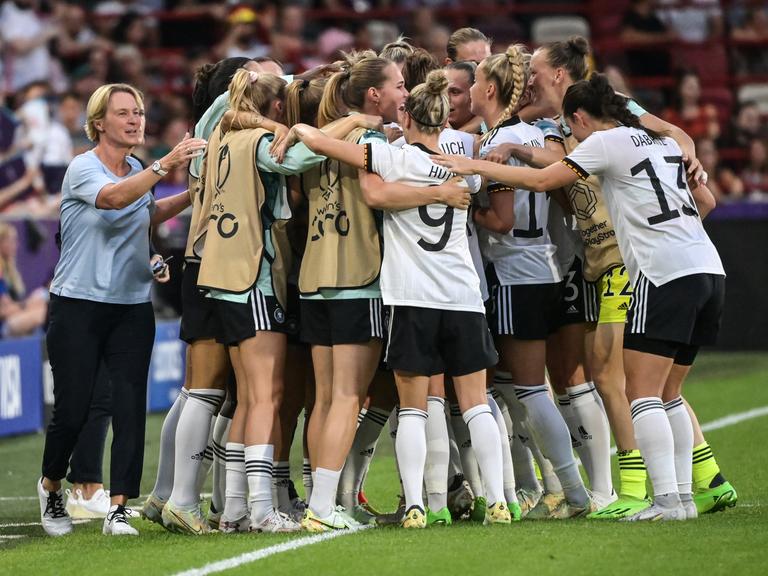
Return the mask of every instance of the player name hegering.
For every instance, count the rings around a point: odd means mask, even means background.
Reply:
[[[657,145],[667,146],[666,142],[660,138],[653,138],[646,133],[632,134],[630,137],[635,147],[640,147],[647,146]]]

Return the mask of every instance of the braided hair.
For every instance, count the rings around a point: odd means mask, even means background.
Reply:
[[[491,128],[484,139],[488,137],[494,129],[517,112],[521,98],[527,85],[529,72],[530,54],[525,46],[520,44],[515,44],[508,47],[505,53],[493,55],[484,59],[478,67],[486,76],[489,82],[494,83],[497,89],[498,99],[506,105],[496,125]]]

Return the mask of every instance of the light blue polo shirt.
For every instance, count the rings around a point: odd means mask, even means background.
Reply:
[[[128,175],[120,177],[109,171],[91,150],[76,157],[68,167],[62,184],[61,221],[62,248],[50,290],[53,295],[117,304],[133,304],[149,302],[152,279],[149,239],[150,217],[155,208],[153,196],[149,191],[130,205],[120,210],[106,210],[95,208],[96,198],[103,187],[143,171],[141,165],[135,158],[125,157],[131,168]]]

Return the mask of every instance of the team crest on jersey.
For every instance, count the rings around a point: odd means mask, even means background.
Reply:
[[[597,197],[594,191],[584,181],[577,181],[570,189],[568,193],[569,200],[576,216],[582,220],[587,220],[595,213],[597,206]]]
[[[276,307],[274,311],[273,315],[276,322],[280,324],[284,323],[285,319],[285,315],[283,311],[280,307]]]

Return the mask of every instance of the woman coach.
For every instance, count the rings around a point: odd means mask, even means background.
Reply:
[[[51,288],[50,323],[46,340],[54,379],[54,413],[47,432],[38,492],[43,527],[49,535],[63,535],[72,531],[72,523],[64,508],[61,487],[74,446],[87,419],[100,361],[104,360],[113,389],[112,420],[114,436],[111,461],[111,507],[103,528],[104,534],[138,534],[127,522],[125,505],[128,499],[138,496],[143,459],[146,389],[154,332],[154,317],[149,295],[153,274],[150,262],[149,225],[169,219],[190,204],[187,192],[155,202],[150,190],[165,174],[203,151],[205,140],[185,138],[169,153],[146,170],[129,152],[144,141],[144,110],[142,94],[129,84],[112,84],[99,87],[88,100],[85,131],[95,148],[74,158],[67,171],[62,187],[61,220],[62,247]]]

